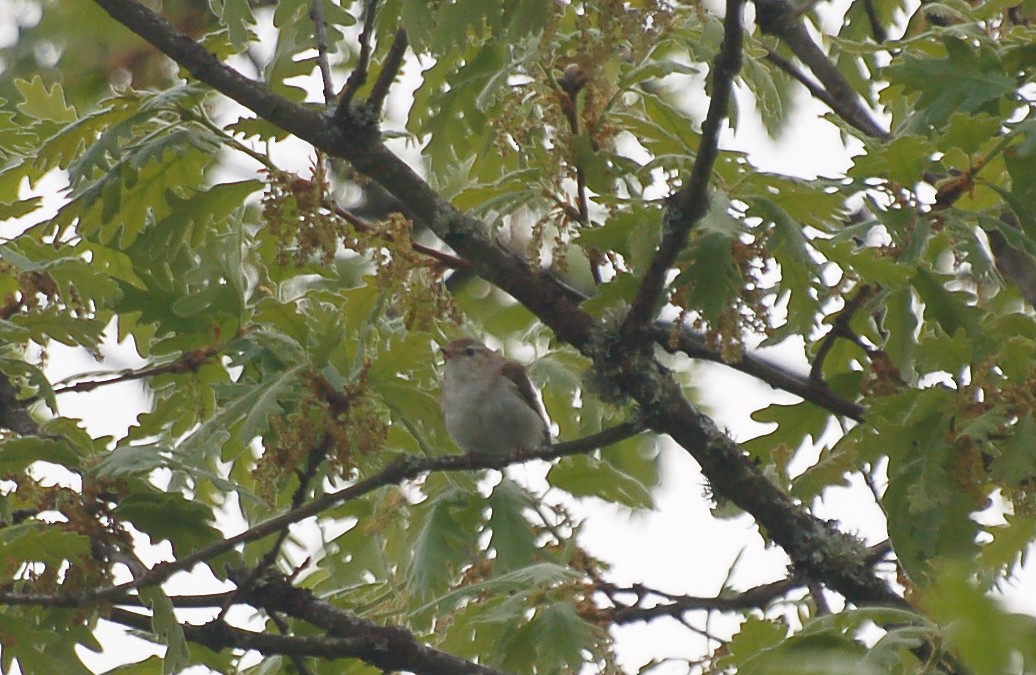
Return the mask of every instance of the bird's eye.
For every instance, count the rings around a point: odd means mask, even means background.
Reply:
[[[465,354],[470,357],[475,355],[476,351],[473,347],[469,347],[464,350]]]

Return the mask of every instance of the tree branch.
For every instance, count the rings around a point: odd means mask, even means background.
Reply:
[[[266,655],[310,656],[328,659],[351,658],[360,659],[387,672],[408,671],[422,675],[504,675],[501,671],[467,661],[419,643],[412,634],[402,628],[384,627],[357,619],[353,635],[312,637],[306,636],[288,636],[253,632],[219,623],[210,623],[203,625],[181,624],[186,639],[214,650],[237,649],[254,650]],[[108,620],[131,628],[149,633],[153,632],[152,617],[116,607],[109,610]]]
[[[651,333],[656,343],[670,353],[681,352],[692,358],[707,360],[724,365],[756,378],[775,388],[795,395],[835,414],[850,418],[858,422],[862,421],[865,410],[863,406],[838,396],[822,382],[818,383],[811,382],[808,378],[794,373],[762,357],[751,354],[744,354],[735,361],[730,361],[720,352],[709,347],[704,335],[683,327],[664,322],[656,322]]]
[[[335,123],[339,125],[346,125],[354,96],[367,80],[371,47],[370,44],[377,7],[377,0],[367,0],[365,8],[364,23],[359,39],[360,50],[356,66],[350,74],[340,95],[338,104],[333,117]]]
[[[324,104],[330,106],[334,100],[334,92],[329,63],[326,36],[326,24],[323,9],[323,0],[312,0],[311,10],[309,15],[314,24],[314,33],[318,55],[318,61],[323,87]]]
[[[241,544],[257,540],[282,531],[290,525],[314,516],[338,504],[358,498],[381,487],[402,482],[432,471],[468,471],[484,469],[501,469],[509,465],[536,459],[546,460],[584,453],[613,444],[636,435],[645,429],[639,420],[632,420],[579,439],[547,446],[515,456],[452,455],[424,458],[402,455],[397,457],[379,472],[338,491],[327,493],[237,534],[198,550],[193,553],[170,562],[159,563],[144,573],[127,582],[79,594],[37,594],[39,604],[57,603],[63,606],[79,606],[102,600],[113,600],[124,596],[130,591],[160,584],[177,572],[184,571],[232,549]],[[27,599],[31,594],[22,595]]]
[[[827,100],[822,99],[837,114],[853,126],[871,136],[887,139],[888,134],[861,104],[856,92],[810,35],[796,12],[786,0],[753,0],[756,7],[756,20],[763,33],[776,36],[786,44],[791,50],[812,72],[823,85],[829,95]]]
[[[724,22],[724,37],[712,68],[712,96],[702,131],[697,155],[689,177],[681,189],[669,198],[663,222],[663,234],[654,256],[641,281],[621,330],[622,339],[629,341],[638,335],[652,320],[663,294],[667,277],[678,256],[686,245],[691,230],[707,213],[709,204],[708,193],[713,167],[718,156],[719,135],[728,110],[733,88],[733,81],[740,69],[743,37],[742,16],[743,0],[727,0]]]
[[[377,79],[372,87],[367,103],[369,108],[379,112],[383,110],[384,103],[392,84],[399,73],[402,65],[402,61],[409,43],[405,29],[399,28],[396,32],[393,41],[383,63],[382,68]]]
[[[827,356],[838,338],[845,338],[850,340],[870,355],[875,351],[865,345],[857,334],[851,329],[850,324],[853,316],[875,293],[877,289],[867,284],[858,287],[853,297],[846,301],[843,307],[838,312],[828,333],[823,339],[812,364],[809,375],[809,381],[812,386],[823,385],[823,366]]]
[[[735,611],[749,609],[764,609],[775,600],[793,590],[803,586],[802,582],[791,577],[736,593],[711,597],[681,596],[661,595],[667,601],[648,606],[643,604],[651,595],[659,595],[656,591],[637,586],[626,589],[614,587],[602,589],[610,598],[613,594],[632,593],[637,596],[636,602],[630,605],[604,609],[597,612],[595,617],[616,625],[622,625],[638,622],[648,622],[660,617],[681,618],[685,613],[698,610],[715,611]]]

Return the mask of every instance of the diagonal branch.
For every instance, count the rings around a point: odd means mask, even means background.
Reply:
[[[382,68],[366,102],[371,110],[381,111],[392,84],[399,73],[402,65],[402,61],[409,43],[405,29],[401,28],[396,31],[393,41],[383,63]]]
[[[333,117],[336,124],[343,125],[347,120],[354,96],[367,81],[371,48],[370,45],[377,8],[377,0],[367,0],[365,8],[364,25],[359,38],[360,50],[356,66],[350,74],[340,95],[338,104]]]
[[[860,101],[856,92],[830,59],[816,43],[805,27],[799,13],[785,0],[753,0],[756,7],[756,20],[763,34],[774,35],[787,45],[799,60],[808,67],[825,88],[829,96],[824,102],[837,114],[853,126],[871,136],[887,139],[888,133],[872,117]]]
[[[621,331],[623,340],[631,340],[651,321],[663,294],[668,274],[687,242],[691,230],[708,211],[708,189],[718,154],[719,135],[728,110],[733,88],[733,81],[740,68],[743,33],[741,19],[743,0],[727,0],[724,22],[724,38],[712,69],[712,95],[707,115],[702,127],[701,141],[690,176],[682,188],[669,198],[663,224],[663,235],[655,254],[641,282]]]
[[[364,631],[357,634],[338,636],[289,636],[253,632],[219,623],[196,625],[184,623],[182,627],[186,639],[214,650],[237,649],[254,650],[266,655],[311,656],[329,659],[353,658],[362,660],[387,672],[406,671],[427,675],[504,675],[501,671],[467,661],[422,644],[409,632],[400,628],[367,624]],[[108,620],[138,630],[150,633],[154,630],[151,616],[116,607],[109,611]]]
[[[720,351],[709,347],[704,335],[666,322],[656,322],[651,333],[656,343],[670,353],[681,352],[692,358],[706,360],[721,364],[756,378],[775,388],[793,394],[834,414],[850,418],[858,422],[862,421],[865,410],[862,406],[839,396],[822,382],[814,382],[764,358],[753,354],[744,354],[735,361],[731,361]]]
[[[314,25],[314,34],[318,55],[318,62],[323,88],[324,104],[330,106],[334,100],[334,92],[328,58],[328,52],[326,36],[326,23],[323,10],[323,0],[312,0],[310,12],[310,17]]]

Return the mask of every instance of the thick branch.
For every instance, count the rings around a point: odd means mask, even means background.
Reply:
[[[815,383],[759,356],[745,353],[735,361],[728,360],[720,351],[710,348],[704,335],[690,330],[685,327],[676,327],[666,322],[656,322],[651,334],[658,345],[671,353],[681,352],[692,358],[707,360],[724,365],[756,378],[775,388],[795,395],[831,412],[861,422],[865,411],[862,406],[839,396],[823,383]]]
[[[420,644],[411,633],[400,628],[378,626],[364,622],[364,630],[347,636],[319,637],[274,635],[267,633],[257,633],[219,623],[201,625],[181,624],[186,639],[217,651],[232,649],[254,650],[266,655],[310,656],[328,659],[351,658],[360,659],[382,669],[386,672],[407,671],[424,675],[503,675],[500,671],[464,660]],[[149,633],[153,630],[151,616],[113,607],[107,619],[116,623]]]
[[[743,0],[727,0],[723,40],[712,69],[712,96],[702,131],[698,152],[689,178],[682,188],[670,198],[664,219],[662,239],[640,285],[622,329],[622,337],[627,340],[636,335],[653,320],[655,311],[663,293],[667,277],[678,256],[685,246],[692,228],[709,210],[708,188],[711,180],[713,167],[718,156],[719,133],[726,118],[733,87],[733,81],[740,68],[743,33],[741,22]]]

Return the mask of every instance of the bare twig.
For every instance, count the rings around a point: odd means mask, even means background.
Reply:
[[[466,260],[421,244],[415,241],[411,245],[414,250],[436,260],[436,261],[445,266],[454,269],[470,270],[473,266]],[[333,199],[325,196],[323,206],[331,210],[339,217],[353,225],[358,231],[378,233],[378,229],[370,222],[352,213],[340,205]]]
[[[691,230],[708,211],[708,187],[711,180],[713,167],[718,156],[719,135],[729,107],[734,79],[740,69],[743,32],[741,21],[743,0],[727,0],[723,42],[712,67],[712,96],[702,131],[697,155],[689,177],[683,187],[669,199],[664,219],[662,239],[633,299],[621,331],[621,338],[629,343],[650,324],[665,288],[667,277],[677,257],[686,245]]]
[[[381,111],[392,84],[400,71],[405,53],[408,46],[408,37],[405,29],[399,28],[396,32],[392,43],[383,63],[382,68],[367,100],[368,107],[372,110]]]
[[[599,610],[596,615],[602,620],[619,625],[637,622],[646,622],[664,616],[679,618],[688,612],[701,610],[710,611],[735,611],[747,609],[764,609],[775,600],[795,589],[803,586],[803,582],[792,578],[787,578],[738,593],[713,597],[679,596],[671,595],[637,586],[628,588],[608,587],[600,589],[610,597],[620,593],[634,593],[637,597],[637,601],[630,605]],[[652,595],[662,597],[666,600],[646,607],[645,603]]]
[[[719,351],[710,347],[704,335],[666,322],[656,322],[651,334],[659,346],[672,353],[681,352],[693,358],[706,360],[721,364],[756,378],[775,388],[791,393],[833,413],[858,421],[863,421],[864,408],[858,404],[838,396],[823,383],[813,383],[807,377],[791,372],[786,368],[753,354],[744,354],[736,360],[730,360]]]
[[[568,122],[572,140],[576,139],[580,134],[579,93],[584,87],[586,83],[586,77],[578,65],[573,63],[566,66],[562,77],[558,84],[563,93],[561,100],[561,109]],[[575,219],[581,226],[586,227],[590,226],[589,201],[587,193],[586,176],[584,168],[573,152],[572,161],[576,174],[576,197],[577,207],[573,215],[569,209],[563,209],[568,216],[575,215]],[[602,283],[599,266],[596,261],[590,260],[590,269],[595,285]]]
[[[837,314],[828,333],[823,339],[812,364],[809,376],[809,381],[814,387],[823,382],[823,366],[827,356],[838,338],[847,338],[870,355],[875,351],[864,343],[850,326],[853,316],[874,294],[876,290],[873,286],[865,284],[860,286]]]
[[[336,124],[343,125],[348,118],[353,97],[366,82],[368,75],[371,46],[370,45],[377,8],[377,0],[367,0],[365,8],[364,25],[359,38],[360,51],[357,60],[356,66],[350,74],[342,90],[333,118]]]
[[[823,616],[831,614],[830,606],[824,594],[824,590],[821,584],[817,582],[812,582],[808,584],[809,595],[813,600],[817,616]]]
[[[887,32],[885,28],[881,23],[873,0],[864,0],[863,4],[870,24],[872,36],[878,44],[883,44],[887,39]]]
[[[834,112],[853,126],[876,138],[887,138],[888,134],[861,104],[857,93],[813,39],[793,7],[785,0],[754,0],[757,23],[763,33],[773,35],[782,40],[791,50],[812,72],[825,88],[829,96],[824,102],[830,106]]]
[[[788,74],[806,88],[812,96],[821,101],[837,114],[842,105],[840,101],[806,75],[792,62],[771,50],[767,50],[766,59]],[[846,122],[868,136],[872,135],[874,128],[867,124],[862,123],[859,115],[853,115],[847,118],[843,116]]]
[[[328,58],[326,35],[326,24],[323,9],[323,0],[312,0],[310,12],[310,17],[314,24],[314,33],[318,55],[318,61],[323,87],[323,93],[325,104],[330,106],[334,100],[334,91]]]
[[[135,370],[124,370],[103,379],[84,381],[53,388],[55,394],[78,393],[90,392],[104,386],[148,378],[170,373],[179,374],[190,372],[196,372],[221,351],[222,346],[210,346],[189,351],[183,354],[175,360],[169,363]]]

